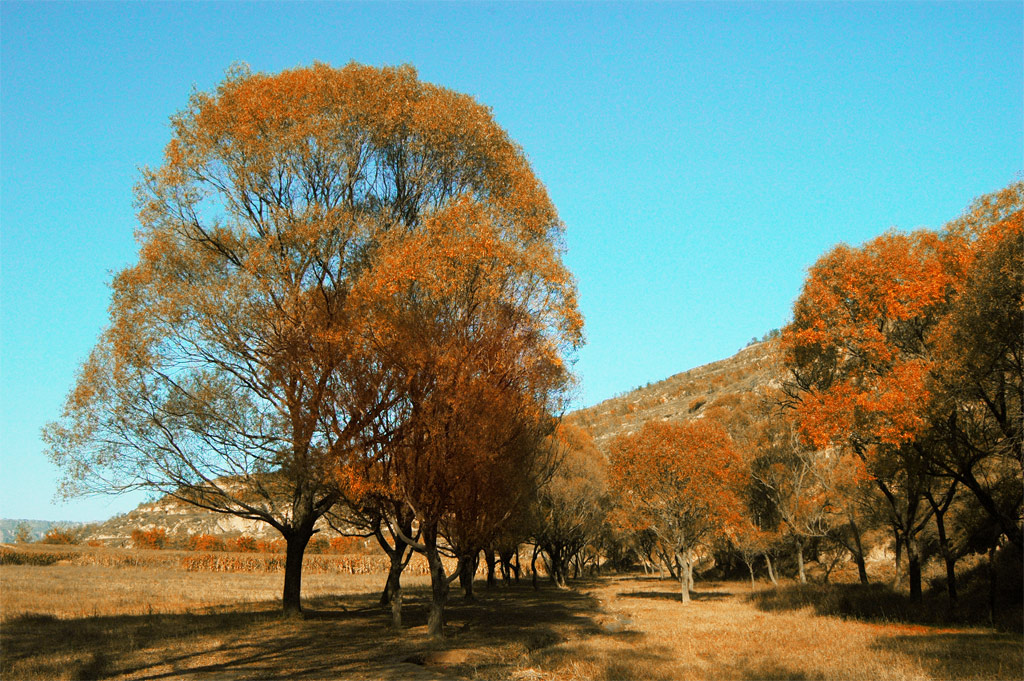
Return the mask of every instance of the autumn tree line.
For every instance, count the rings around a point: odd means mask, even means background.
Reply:
[[[268,523],[285,541],[284,611],[299,612],[303,553],[324,520],[346,534],[373,538],[391,562],[381,600],[401,623],[401,574],[414,552],[425,557],[431,576],[430,634],[442,636],[450,585],[457,580],[469,598],[480,559],[509,580],[519,576],[524,545],[536,580],[538,560],[559,586],[588,565],[657,561],[681,580],[681,598],[690,596],[696,554],[727,545],[747,556],[768,556],[782,540],[801,548],[819,537],[843,535],[862,553],[860,527],[887,521],[908,559],[912,593],[920,593],[919,534],[930,519],[947,528],[945,545],[955,562],[960,529],[973,517],[971,549],[1020,544],[1020,313],[1020,185],[987,199],[940,233],[888,234],[859,249],[839,247],[814,266],[791,323],[777,342],[792,377],[777,394],[762,394],[726,413],[683,424],[649,424],[600,451],[586,432],[561,420],[574,388],[570,364],[583,339],[575,282],[562,261],[564,225],[525,156],[483,106],[467,96],[419,81],[412,67],[376,68],[353,64],[337,69],[321,64],[270,75],[235,67],[213,92],[195,92],[173,122],[162,166],[145,170],[137,189],[139,261],[113,277],[109,324],[78,375],[61,417],[43,431],[50,457],[63,469],[66,494],[151,490],[204,508]],[[885,521],[864,516],[872,495],[883,496],[892,511]]]

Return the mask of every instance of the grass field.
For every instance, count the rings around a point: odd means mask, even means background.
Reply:
[[[823,600],[835,592],[795,587],[749,589],[749,582],[701,583],[694,603],[681,607],[675,583],[641,576],[609,576],[576,582],[569,591],[547,587],[535,592],[527,583],[509,588],[478,588],[479,602],[467,605],[453,590],[446,639],[440,644],[426,638],[427,586],[424,576],[406,578],[405,630],[393,631],[377,601],[382,575],[312,574],[303,578],[305,617],[286,619],[277,614],[281,574],[189,572],[175,567],[111,567],[67,564],[1,566],[0,676],[4,679],[128,678],[133,679],[395,678],[540,679],[1024,679],[1024,647],[1021,635],[986,629],[887,621],[884,614],[867,614],[862,618],[824,614]]]

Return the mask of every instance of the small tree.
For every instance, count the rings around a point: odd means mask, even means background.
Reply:
[[[26,522],[20,522],[16,527],[14,541],[19,544],[31,542],[31,528]]]

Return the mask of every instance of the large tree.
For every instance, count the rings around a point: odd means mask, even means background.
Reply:
[[[520,151],[494,123],[488,110],[468,97],[419,82],[412,67],[378,69],[351,64],[339,70],[320,64],[270,76],[235,68],[213,93],[194,93],[187,108],[172,119],[173,136],[160,169],[145,171],[138,189],[140,262],[114,277],[110,325],[81,371],[60,420],[45,430],[52,458],[64,469],[69,493],[153,489],[213,510],[268,522],[288,541],[283,607],[299,611],[302,554],[317,521],[337,500],[338,467],[380,451],[408,400],[413,374],[380,353],[395,346],[381,322],[383,307],[416,302],[399,294],[416,287],[398,276],[405,263],[420,262],[424,270],[469,243],[447,241],[454,206],[481,206],[497,244],[514,243],[522,266],[517,291],[531,303],[550,339],[563,331],[561,348],[578,342],[580,325],[572,280],[560,263],[560,222]],[[567,312],[555,320],[555,306]]]

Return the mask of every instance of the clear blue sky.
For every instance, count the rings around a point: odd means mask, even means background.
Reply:
[[[139,497],[52,503],[57,473],[41,454],[40,426],[57,417],[79,366],[105,324],[110,274],[134,260],[132,189],[142,165],[159,163],[171,115],[185,104],[191,88],[211,89],[236,60],[266,72],[312,63],[414,64],[423,79],[475,95],[525,149],[567,225],[568,263],[578,277],[588,340],[576,366],[583,382],[578,404],[586,406],[634,387],[734,353],[750,339],[785,323],[808,266],[836,242],[859,243],[891,227],[941,226],[977,196],[1005,186],[1024,168],[1022,129],[1022,3],[586,3],[413,3],[4,3],[1,12],[0,237],[2,241],[0,517],[97,520],[134,507]]]

